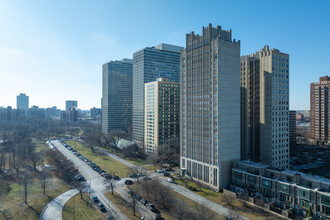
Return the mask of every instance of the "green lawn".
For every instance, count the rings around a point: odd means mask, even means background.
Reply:
[[[74,219],[81,220],[79,219],[98,220],[106,220],[106,216],[101,212],[96,203],[95,203],[89,198],[87,193],[83,193],[83,198],[82,200],[80,194],[78,194],[69,200],[64,206],[62,214],[63,220],[69,220]]]
[[[62,193],[68,190],[69,188],[66,183],[61,180],[57,178],[51,178],[47,183],[46,194],[48,195],[44,195],[40,182],[36,179],[32,179],[28,187],[28,202],[29,206],[24,203],[24,186],[17,183],[10,184],[11,190],[5,195],[0,198],[0,206],[1,210],[5,210],[6,215],[8,219],[24,219],[33,220],[38,219],[38,214],[47,203]],[[4,218],[1,214],[0,219],[3,220]]]
[[[97,152],[91,152],[93,151],[89,148],[83,145],[81,142],[77,141],[67,141],[65,142],[71,146],[71,147],[75,149],[82,155],[92,161],[108,173],[116,172],[115,173],[115,175],[117,175],[120,177],[127,177],[129,174],[129,170],[127,166],[105,155],[101,154]]]
[[[244,216],[249,217],[247,218],[258,220],[267,219],[271,216],[275,219],[281,219],[280,217],[274,216],[270,213],[258,210],[258,209],[250,207],[249,205],[245,206],[243,202],[241,200],[237,199],[232,199],[231,203],[229,205],[225,200],[225,195],[222,193],[216,192],[210,189],[203,187],[198,186],[197,184],[193,182],[186,179],[177,179],[174,181],[178,184],[183,186],[187,188],[190,186],[191,187],[195,187],[198,191],[194,192],[214,202],[227,207],[239,213]]]

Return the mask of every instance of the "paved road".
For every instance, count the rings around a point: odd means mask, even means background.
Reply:
[[[162,184],[167,186],[171,189],[192,200],[202,205],[208,204],[207,205],[207,207],[220,215],[225,216],[229,216],[229,209],[221,205],[207,199],[189,190],[182,186],[165,181],[162,174],[155,173],[150,171],[145,171],[147,172],[151,178],[158,178]],[[108,156],[122,163],[131,168],[137,169],[142,168],[138,166],[111,153],[103,149],[99,148],[97,148],[98,151],[103,153]],[[248,218],[241,215],[241,219],[248,220]]]
[[[96,172],[87,164],[74,155],[74,154],[63,146],[59,141],[55,140],[56,141],[52,141],[52,144],[65,156],[70,160],[72,161],[79,171],[84,177],[86,180],[87,185],[90,187],[90,190],[92,194],[96,194],[101,202],[102,202],[107,210],[110,211],[109,215],[111,215],[114,219],[123,220],[127,220],[127,217],[121,213],[121,212],[104,194],[106,191],[104,184],[104,178],[101,176]],[[54,219],[54,217],[50,219]]]
[[[80,192],[76,189],[72,189],[63,193],[54,199],[44,207],[44,209],[39,219],[44,220],[48,220],[52,219],[57,220],[62,220],[62,210],[65,204],[74,196]]]
[[[63,146],[59,141],[52,141],[55,147],[64,155],[73,162],[78,169],[81,174],[85,177],[87,185],[90,187],[91,193],[96,195],[99,199],[110,212],[116,220],[127,219],[121,212],[103,193],[107,192],[105,184],[104,185],[105,178],[101,176],[95,171],[87,164],[76,156],[70,151]],[[128,178],[122,178],[120,181],[116,181],[116,186],[114,190],[123,198],[127,201],[130,201],[130,195],[128,194],[128,190],[124,182]],[[155,214],[153,213],[144,206],[138,203],[136,209],[141,215],[146,217],[146,220],[151,220],[155,219]]]

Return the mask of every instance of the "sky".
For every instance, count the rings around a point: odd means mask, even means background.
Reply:
[[[102,64],[112,60],[131,58],[134,52],[144,47],[157,45],[163,43],[185,46],[185,36],[192,31],[201,34],[202,28],[210,23],[214,26],[219,25],[224,29],[232,29],[233,37],[241,41],[241,55],[251,54],[261,49],[266,44],[290,55],[290,109],[295,110],[309,109],[309,87],[311,82],[318,81],[320,76],[330,75],[330,40],[330,1],[278,0],[274,1],[254,0],[231,1],[185,0],[130,0],[99,0],[95,1],[89,0],[0,0],[0,106],[12,106],[16,109],[16,96],[20,93],[26,93],[30,98],[30,106],[37,105],[42,108],[56,106],[61,109],[65,109],[65,100],[78,100],[78,108],[85,109],[101,106],[102,86]]]

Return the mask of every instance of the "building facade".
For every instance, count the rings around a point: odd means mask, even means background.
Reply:
[[[180,163],[181,169],[185,169],[188,175],[199,181],[200,181],[216,190],[229,187],[231,174],[232,161],[240,158],[240,49],[240,41],[232,40],[232,31],[222,30],[221,25],[214,28],[211,24],[207,27],[203,27],[202,35],[197,35],[193,32],[186,35],[186,49],[181,52],[181,65],[180,130]]]
[[[111,61],[103,65],[102,88],[102,130],[104,133],[108,133],[114,130],[129,131],[132,124],[132,81],[133,65],[131,59],[123,59],[119,61]]]
[[[17,109],[24,110],[26,115],[27,115],[29,107],[29,96],[26,95],[22,93],[19,93],[21,94],[17,96]]]
[[[72,108],[77,108],[78,107],[77,102],[78,104],[78,101],[72,100],[66,100],[66,111],[69,111],[71,107]]]
[[[100,108],[96,108],[94,107],[90,109],[90,117],[93,119],[99,119],[97,120],[101,119],[102,113],[102,109]]]
[[[296,146],[297,141],[296,140],[296,111],[292,110],[290,110],[289,113],[289,138],[290,148],[290,152],[293,152]]]
[[[330,97],[328,94],[328,90],[330,87],[330,77],[324,76],[325,77],[320,77],[320,81],[318,82],[311,83],[310,88],[310,137],[312,140],[321,144],[329,144],[330,131],[329,126],[330,126],[329,121],[329,115],[330,111],[329,107]]]
[[[250,159],[257,162],[261,162],[277,168],[289,168],[289,55],[281,52],[276,49],[270,49],[266,46],[254,54],[241,57],[241,149],[241,159]]]
[[[293,209],[294,213],[306,216],[310,207],[312,209],[314,216],[318,216],[318,219],[326,220],[330,218],[330,180],[322,177],[309,175],[297,171],[273,169],[266,165],[249,161],[237,161],[232,170],[232,179],[231,190],[238,193],[244,193],[251,197],[261,197],[268,203],[273,203],[283,209]]]
[[[133,139],[139,146],[143,147],[144,143],[144,84],[150,82],[155,81],[159,78],[167,78],[171,82],[179,82],[180,78],[180,50],[184,48],[167,44],[161,44],[154,47],[147,47],[138,51],[133,54]]]
[[[158,153],[158,147],[170,142],[173,138],[179,138],[180,126],[179,113],[180,115],[180,84],[176,82],[170,82],[164,78],[160,78],[156,81],[145,84],[145,112],[144,119],[145,117],[144,134],[144,146],[146,153]]]

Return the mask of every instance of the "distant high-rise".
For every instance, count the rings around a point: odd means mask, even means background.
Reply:
[[[103,65],[102,90],[102,129],[104,133],[108,133],[113,130],[119,130],[128,131],[132,124],[132,83],[133,65],[131,59],[123,59],[119,61],[111,61]]]
[[[144,145],[146,153],[158,153],[158,148],[169,142],[174,139],[179,140],[179,135],[180,123],[179,119],[180,109],[180,84],[176,82],[169,82],[164,78],[160,78],[156,81],[145,84],[145,120]]]
[[[214,28],[210,23],[209,27],[203,27],[202,35],[197,35],[193,32],[186,35],[186,49],[181,52],[181,89],[180,110],[181,114],[180,123],[180,164],[193,178],[203,182],[217,190],[228,187],[231,180],[231,170],[234,160],[240,160],[240,50],[240,41],[232,40],[232,31],[222,30],[221,25]]]
[[[318,82],[311,83],[310,88],[310,138],[315,141],[321,144],[328,144],[330,140],[330,128],[329,130],[330,122],[329,114],[330,110],[329,107],[330,101],[330,97],[328,91],[330,87],[330,77],[324,76],[325,77],[320,77],[320,81]]]
[[[167,44],[161,44],[154,47],[147,47],[138,51],[133,54],[133,140],[137,142],[139,146],[143,146],[144,142],[144,84],[150,82],[155,81],[159,78],[167,78],[171,82],[179,82],[180,78],[180,50],[184,48]]]
[[[27,115],[27,112],[29,108],[29,96],[24,95],[26,94],[20,93],[21,94],[17,96],[17,109],[21,109],[25,111]]]
[[[77,108],[78,106],[77,105],[77,101],[73,100],[66,100],[66,111],[67,111],[71,110],[69,109],[75,107]]]
[[[93,119],[101,119],[102,113],[102,112],[101,108],[96,108],[94,107],[90,109],[90,117]]]
[[[263,163],[278,168],[288,168],[289,164],[289,55],[276,49],[269,49],[269,46],[265,46],[264,48],[254,54],[241,57],[241,158]]]

